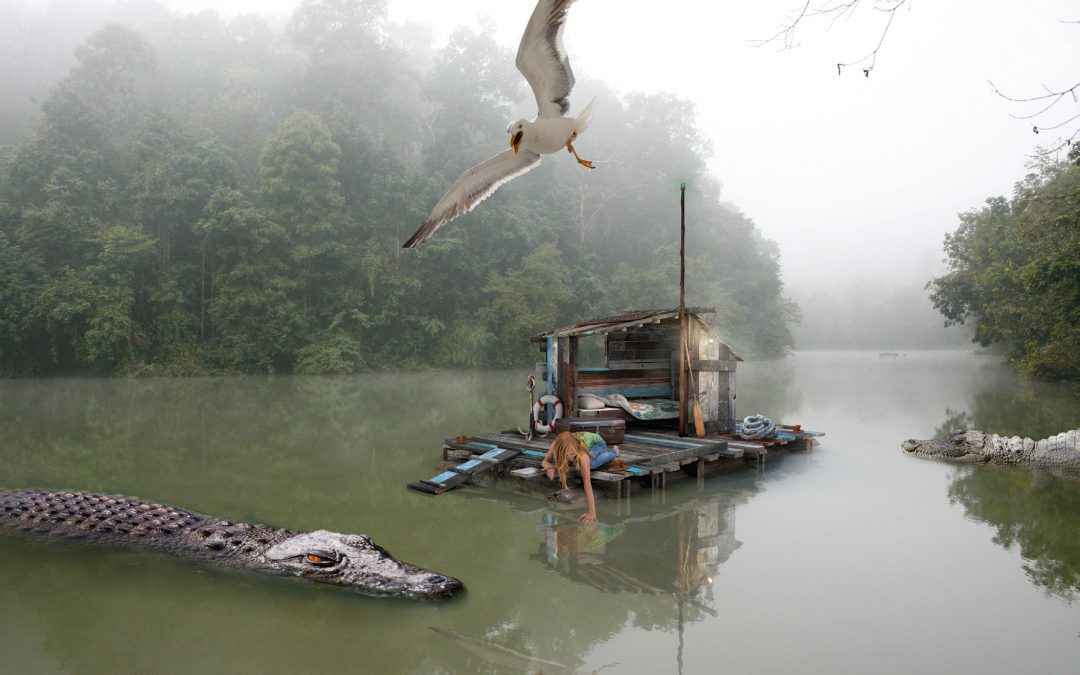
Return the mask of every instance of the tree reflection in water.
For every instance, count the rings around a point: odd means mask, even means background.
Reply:
[[[1080,480],[1055,476],[1044,472],[998,467],[980,467],[960,468],[949,488],[949,500],[962,505],[970,518],[994,527],[996,531],[993,541],[1004,548],[1017,547],[1025,561],[1023,567],[1032,584],[1048,593],[1072,602],[1080,588],[1080,539],[1075,535],[1080,529]]]
[[[1032,584],[1050,594],[1072,602],[1080,591],[1080,539],[1075,535],[1080,529],[1080,476],[1057,476],[1036,469],[977,466],[958,468],[948,490],[950,501],[962,505],[970,519],[995,527],[994,543],[1006,548],[1017,547],[1025,561],[1023,567]],[[1028,436],[1036,440],[1077,426],[1076,410],[1080,407],[1080,394],[1075,385],[1025,381],[1011,387],[987,386],[974,394],[970,411],[945,410],[946,419],[936,428],[939,437],[956,429],[973,428],[989,433]]]

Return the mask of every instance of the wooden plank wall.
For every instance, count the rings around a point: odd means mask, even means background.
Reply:
[[[605,347],[606,370],[584,370],[578,372],[578,391],[589,391],[602,395],[621,393],[629,397],[649,397],[672,398],[674,390],[672,386],[673,352],[677,355],[678,336],[676,327],[655,325],[608,334]]]
[[[558,339],[559,345],[559,388],[557,394],[564,403],[565,415],[571,417],[577,417],[577,374],[576,370],[578,347],[578,338],[563,337]]]
[[[691,347],[695,382],[705,422],[705,430],[707,434],[730,432],[735,429],[735,375],[737,362],[734,354],[714,335],[704,325],[691,321],[692,340]]]
[[[578,391],[598,394],[602,396],[617,393],[630,397],[638,396],[669,397],[672,389],[670,371],[666,370],[604,371],[578,371]]]
[[[607,367],[613,370],[639,370],[670,369],[673,351],[678,349],[677,324],[670,326],[649,326],[608,334],[606,348]]]

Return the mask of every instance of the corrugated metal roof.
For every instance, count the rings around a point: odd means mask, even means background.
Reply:
[[[616,315],[595,318],[545,332],[531,338],[532,341],[543,341],[550,337],[577,337],[604,334],[614,331],[643,326],[678,318],[678,308],[670,309],[629,310]],[[686,311],[688,315],[693,315],[704,323],[709,324],[702,315],[716,313],[716,307],[687,307]],[[725,341],[720,340],[721,344],[730,351],[737,361],[744,360]]]
[[[596,318],[548,331],[533,337],[532,340],[541,340],[550,337],[563,337],[601,334],[620,329],[635,327],[678,317],[678,309],[668,309],[630,310],[616,315]],[[686,312],[702,319],[702,315],[716,312],[715,308],[705,307],[688,307]]]
[[[663,312],[668,310],[631,310],[616,315],[591,319],[574,324],[576,326],[584,326],[602,324],[620,323],[622,322],[651,317],[658,312]]]

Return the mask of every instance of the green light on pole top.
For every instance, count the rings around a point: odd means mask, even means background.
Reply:
[[[686,182],[684,181],[683,180],[680,184],[680,189],[681,191],[685,191],[686,189]]]

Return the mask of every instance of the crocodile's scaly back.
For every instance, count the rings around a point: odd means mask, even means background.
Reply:
[[[143,539],[180,541],[188,528],[205,520],[201,515],[130,497],[69,492],[14,491],[0,493],[0,524],[21,529],[97,539],[134,541]]]
[[[920,456],[938,458],[952,461],[1009,465],[1021,465],[1053,470],[1080,472],[1080,431],[1075,429],[1038,440],[1018,436],[1006,437],[974,430],[957,431],[940,439],[921,440],[913,439],[904,442],[901,447],[905,453]]]
[[[399,561],[364,535],[341,534],[323,530],[302,533],[260,525],[237,523],[131,497],[73,492],[23,491],[0,492],[0,527],[105,541],[270,573],[295,576],[353,589],[370,595],[398,595],[420,598],[450,597],[463,587],[460,581]]]

